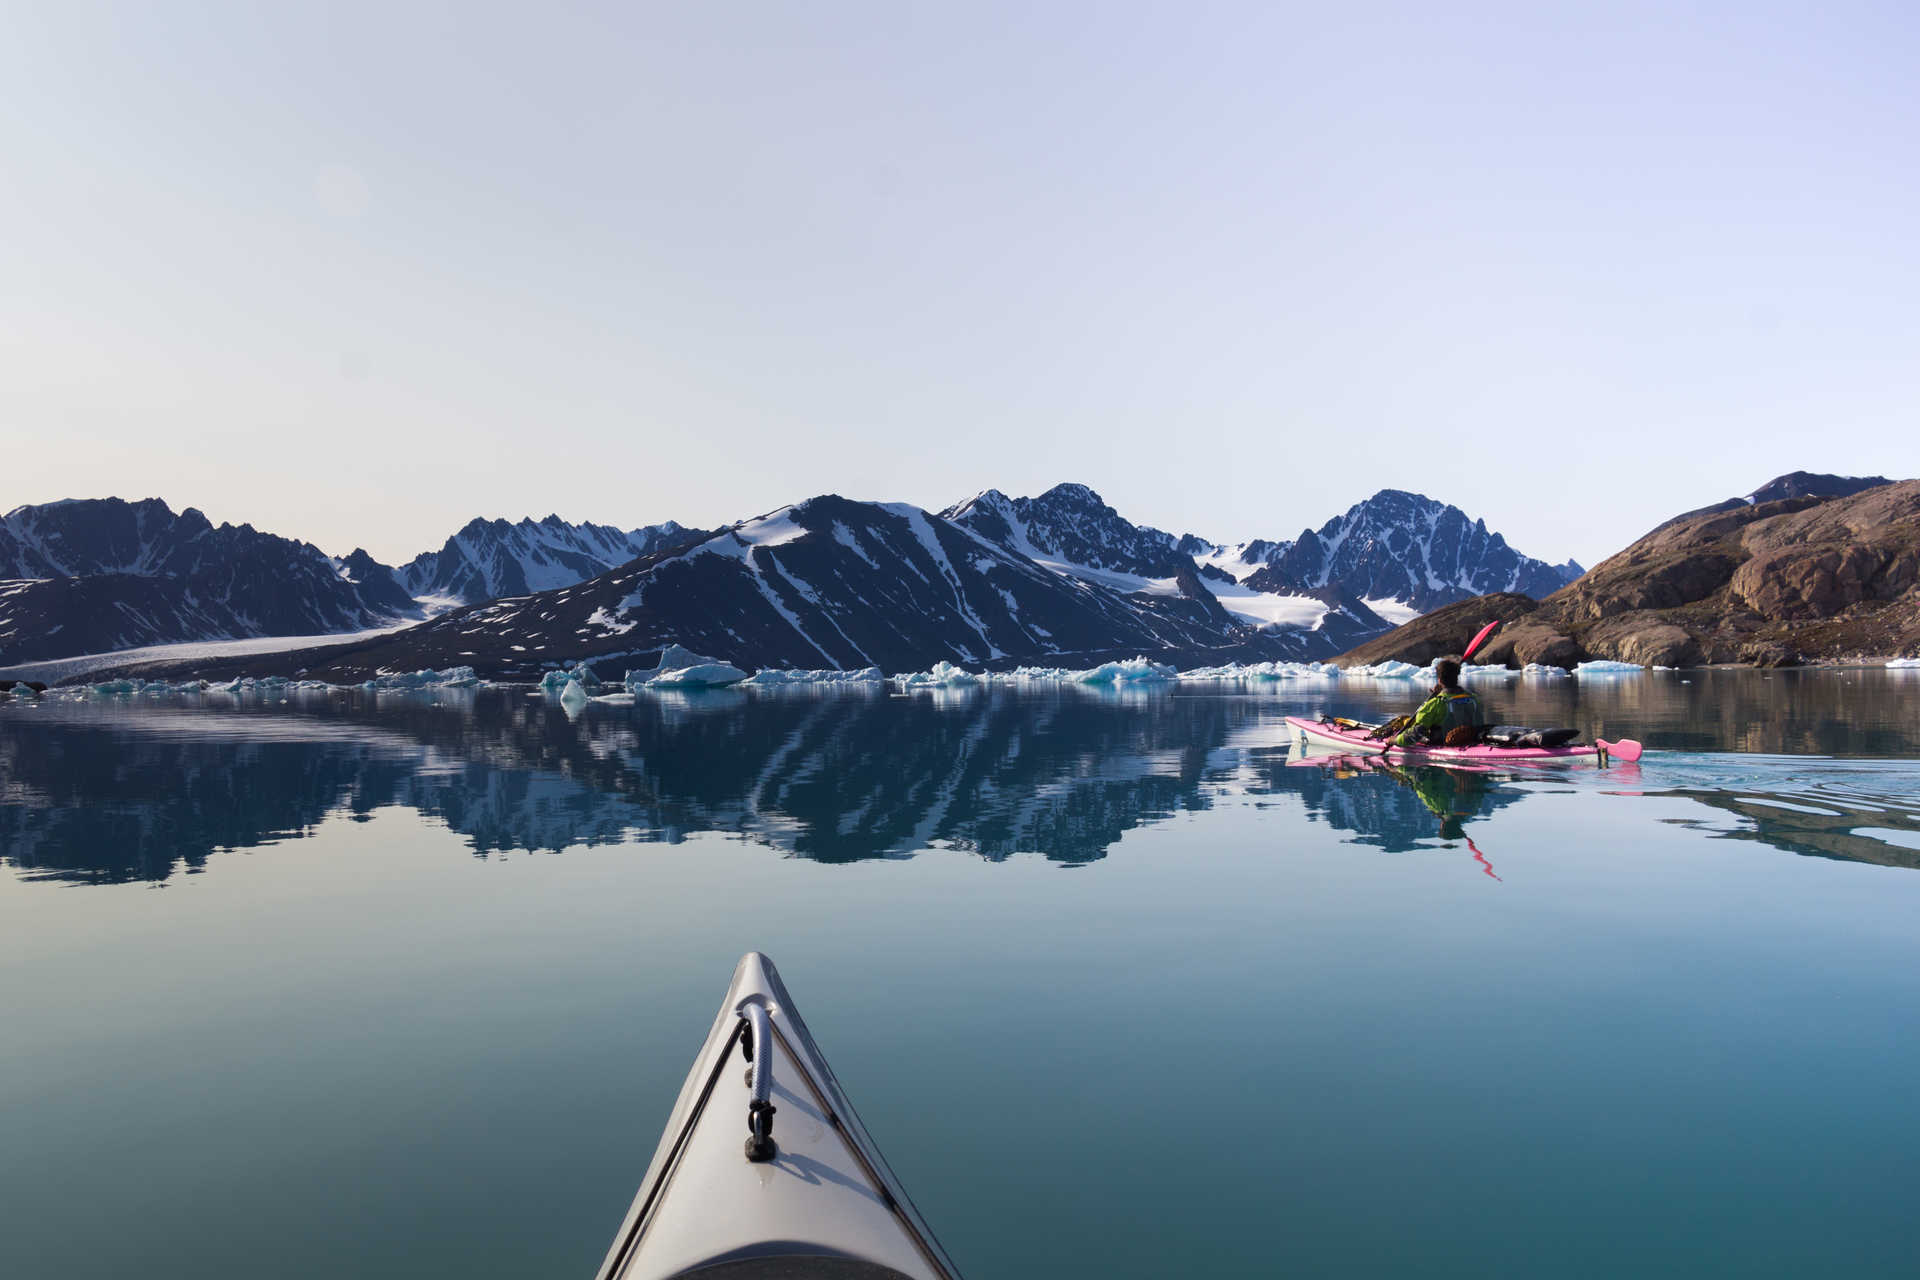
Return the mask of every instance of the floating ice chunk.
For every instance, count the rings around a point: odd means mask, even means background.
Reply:
[[[1433,677],[1434,673],[1432,667],[1417,667],[1412,664],[1395,660],[1391,660],[1379,663],[1363,665],[1346,668],[1342,671],[1343,678],[1354,678],[1384,680],[1415,680]]]
[[[1312,662],[1269,661],[1252,664],[1229,663],[1223,666],[1203,667],[1181,672],[1177,678],[1182,681],[1207,682],[1234,682],[1300,679],[1333,679],[1341,674],[1340,668],[1331,664]]]
[[[389,673],[361,682],[360,689],[376,691],[388,691],[430,688],[468,688],[484,685],[470,665],[442,670],[424,669],[407,673]],[[327,687],[323,682],[304,682],[298,688]]]
[[[1091,668],[1070,668],[1023,666],[1007,672],[982,673],[978,678],[979,682],[991,685],[1021,685],[1035,683],[1110,685],[1169,682],[1177,677],[1173,667],[1152,662],[1142,657],[1127,660],[1107,663]]]
[[[570,718],[578,714],[579,710],[585,707],[590,700],[581,683],[576,680],[569,680],[560,695],[559,702]]]
[[[1129,660],[1105,663],[1089,670],[1072,673],[1070,678],[1074,683],[1108,685],[1167,682],[1175,678],[1176,673],[1173,667],[1152,662],[1141,656]]]
[[[29,701],[36,700],[40,695],[28,684],[23,681],[15,684],[9,692],[12,699],[20,701]]]
[[[980,677],[946,661],[938,662],[930,671],[900,675],[893,678],[894,683],[902,689],[970,686],[982,683]]]
[[[1645,668],[1638,664],[1608,660],[1596,660],[1579,663],[1574,669],[1573,674],[1577,676],[1588,675],[1602,675],[1631,673],[1636,674],[1644,672]]]
[[[1540,663],[1528,663],[1518,674],[1528,677],[1563,678],[1569,677],[1571,673],[1564,668]]]
[[[1920,669],[1920,658],[1900,658],[1888,661],[1885,665],[1890,669]]]
[[[624,686],[630,693],[647,686],[666,688],[691,688],[718,687],[738,683],[747,678],[747,673],[729,663],[697,654],[677,644],[670,644],[663,652],[657,666],[649,670],[630,670],[625,674]]]
[[[729,663],[697,654],[677,644],[670,644],[663,651],[658,665],[650,670],[630,670],[625,673],[624,686],[629,693],[644,687],[673,688],[702,688],[723,687],[747,680],[747,673]]]
[[[102,696],[128,695],[139,691],[140,685],[130,679],[120,679],[97,683],[91,686],[91,693]]]
[[[747,678],[747,673],[729,663],[717,661],[697,664],[662,673],[645,682],[650,687],[677,688],[716,688],[740,683]]]
[[[551,694],[561,694],[569,682],[580,684],[585,692],[590,694],[599,690],[602,684],[597,675],[585,661],[573,665],[572,669],[558,669],[547,671],[541,681],[541,691]]]
[[[744,685],[753,687],[832,686],[879,685],[885,683],[885,678],[877,666],[854,670],[796,670],[764,669],[743,681]]]

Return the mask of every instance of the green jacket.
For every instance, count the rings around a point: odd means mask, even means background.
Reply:
[[[1478,699],[1472,693],[1464,691],[1453,692],[1443,689],[1420,706],[1414,715],[1412,726],[1395,740],[1402,746],[1428,743],[1445,736],[1448,731],[1461,725],[1477,727],[1483,723]]]

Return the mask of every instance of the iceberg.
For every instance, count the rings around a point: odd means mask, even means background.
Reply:
[[[876,666],[854,670],[800,670],[764,669],[740,682],[747,687],[854,686],[880,685],[885,683],[885,677]]]
[[[387,673],[363,682],[357,687],[371,691],[390,691],[429,688],[466,688],[483,686],[485,682],[479,679],[470,665],[442,670],[424,669],[407,673]],[[295,687],[304,689],[328,687],[324,681],[301,682]]]
[[[694,653],[677,644],[670,644],[663,651],[657,667],[647,671],[631,670],[625,673],[624,686],[631,693],[643,687],[670,688],[712,688],[740,683],[747,679],[747,673],[729,663]]]
[[[970,686],[982,683],[982,678],[946,661],[940,661],[930,671],[900,675],[893,678],[893,683],[902,689],[925,688],[948,688]]]
[[[1406,662],[1389,660],[1379,663],[1350,667],[1342,670],[1342,677],[1381,680],[1414,680],[1434,678],[1433,667],[1418,667]]]
[[[1607,660],[1595,660],[1580,663],[1574,668],[1573,675],[1578,676],[1586,675],[1637,674],[1644,672],[1645,668],[1639,664]]]
[[[1069,678],[1073,683],[1108,685],[1169,682],[1175,678],[1176,672],[1172,666],[1152,662],[1141,656],[1129,660],[1105,663],[1089,670],[1072,673]]]
[[[541,681],[542,692],[553,694],[562,694],[569,683],[578,683],[585,692],[590,694],[598,690],[602,684],[597,675],[587,663],[582,661],[570,669],[557,669],[546,672]]]
[[[1213,682],[1268,681],[1291,679],[1334,679],[1341,674],[1340,668],[1331,664],[1312,662],[1268,661],[1251,664],[1229,663],[1223,666],[1201,667],[1182,672],[1177,677],[1180,681]]]
[[[1079,669],[1023,666],[1007,672],[984,673],[979,678],[980,682],[992,685],[1021,685],[1031,683],[1068,683],[1116,686],[1126,684],[1170,682],[1178,675],[1173,667],[1152,662],[1141,656],[1128,660],[1105,663],[1092,668]]]

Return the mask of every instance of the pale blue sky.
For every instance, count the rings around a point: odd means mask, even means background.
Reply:
[[[1419,489],[1483,516],[1527,553],[1592,562],[1669,515],[1797,468],[1918,475],[1920,9],[1901,4],[852,5],[99,5],[5,4],[0,203],[0,508],[65,496],[150,496],[392,562],[429,547],[474,514],[717,524],[825,490],[938,507],[987,486],[1032,493],[1064,478],[1090,483],[1132,519],[1227,540],[1294,535],[1382,485]]]

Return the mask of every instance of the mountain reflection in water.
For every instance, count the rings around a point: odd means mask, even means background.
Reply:
[[[1920,868],[1920,821],[1913,763],[1674,755],[1653,758],[1644,774],[1591,769],[1479,772],[1300,754],[1280,717],[1328,702],[1311,688],[1282,697],[1126,693],[1069,687],[1034,692],[972,691],[890,696],[886,690],[647,696],[631,707],[595,705],[574,719],[556,702],[514,688],[431,695],[314,694],[270,703],[219,697],[49,703],[0,713],[0,854],[28,878],[77,882],[158,881],[203,869],[211,854],[299,837],[333,815],[361,819],[383,807],[406,806],[466,836],[474,853],[678,840],[696,832],[726,833],[824,863],[905,856],[926,848],[962,849],[993,861],[1028,852],[1068,865],[1098,860],[1129,829],[1225,801],[1263,805],[1294,796],[1308,817],[1388,853],[1464,843],[1489,875],[1493,869],[1474,838],[1542,785],[1682,796],[1721,812],[1697,824],[1797,853]],[[1564,714],[1534,718],[1575,720],[1566,689],[1531,695]],[[1682,736],[1712,738],[1708,727],[1674,728]]]

